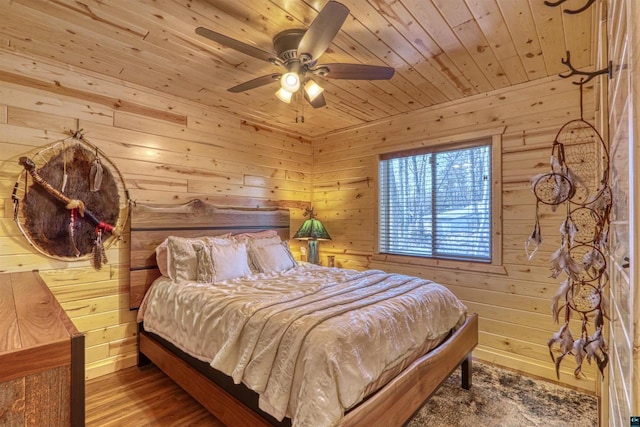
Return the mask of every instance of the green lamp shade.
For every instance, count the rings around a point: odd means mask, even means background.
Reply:
[[[296,233],[293,238],[300,240],[331,240],[331,238],[327,231],[323,225],[319,220],[315,219],[307,219]]]
[[[308,262],[315,264],[319,264],[318,247],[317,249],[318,240],[331,240],[331,238],[321,222],[318,220],[312,218],[305,221],[303,224],[293,237],[295,239],[308,241]]]

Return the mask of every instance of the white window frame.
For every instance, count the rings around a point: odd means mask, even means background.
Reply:
[[[375,250],[372,261],[378,262],[433,267],[437,267],[503,274],[507,273],[502,265],[502,169],[501,164],[502,140],[501,133],[497,134],[495,128],[487,133],[474,133],[458,139],[451,138],[432,141],[422,141],[417,148],[415,143],[413,147],[401,148],[393,151],[380,153],[377,158],[377,163],[375,211]],[[379,217],[380,185],[378,181],[380,174],[380,159],[428,151],[423,148],[428,147],[433,151],[446,151],[475,146],[485,142],[489,137],[491,141],[491,178],[492,182],[491,197],[491,262],[481,261],[450,259],[416,256],[388,254],[380,252],[380,221]]]

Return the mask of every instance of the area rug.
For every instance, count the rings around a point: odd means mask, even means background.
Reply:
[[[473,369],[472,386],[470,390],[461,389],[460,369],[454,373],[408,423],[406,427],[454,427],[458,426],[499,427],[555,427],[578,426],[583,427],[598,426],[598,410],[596,397],[588,395],[543,381],[534,379],[485,364],[474,362]]]

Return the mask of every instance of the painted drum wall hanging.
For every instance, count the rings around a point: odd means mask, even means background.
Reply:
[[[89,258],[98,270],[107,260],[105,250],[119,238],[127,219],[129,199],[122,176],[110,160],[78,131],[65,140],[59,141],[41,150],[31,157],[24,156],[18,159],[24,170],[15,184],[13,193],[14,209],[14,218],[25,237],[40,253],[58,259],[70,261]]]

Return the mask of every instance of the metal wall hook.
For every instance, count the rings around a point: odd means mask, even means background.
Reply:
[[[562,64],[570,68],[569,74],[559,74],[560,77],[564,78],[568,78],[574,75],[584,76],[588,77],[585,79],[581,78],[579,82],[571,82],[577,85],[582,85],[588,82],[595,77],[603,74],[607,74],[609,78],[613,78],[613,68],[612,61],[609,61],[608,66],[600,70],[595,71],[591,72],[587,72],[578,70],[571,64],[570,57],[570,51],[566,51],[566,59],[561,59]]]
[[[582,7],[578,9],[573,10],[569,10],[569,9],[564,10],[564,13],[571,14],[578,14],[584,11],[590,7],[595,1],[596,0],[587,0],[587,3]],[[556,7],[566,2],[568,0],[560,0],[556,2],[552,2],[544,0],[544,4],[549,7]]]

